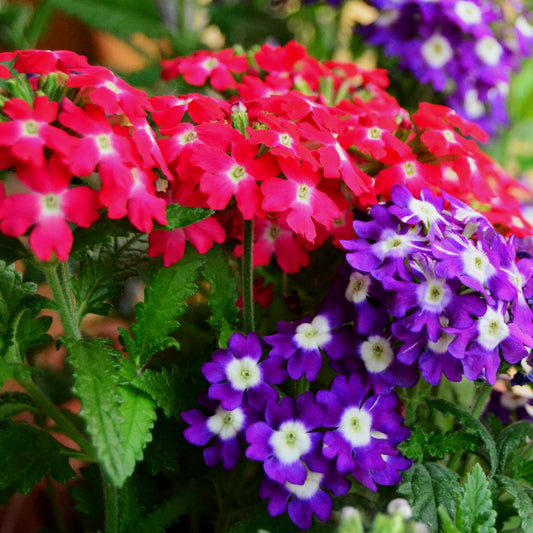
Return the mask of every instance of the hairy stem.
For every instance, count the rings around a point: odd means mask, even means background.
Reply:
[[[254,315],[253,292],[253,220],[244,220],[244,226],[243,245],[242,268],[243,300],[243,307],[244,327],[245,333],[249,333],[255,330]]]
[[[491,392],[493,388],[488,382],[484,382],[477,386],[477,391],[471,409],[471,413],[475,418],[479,418],[483,411],[485,407]]]
[[[102,472],[104,498],[105,516],[105,527],[104,529],[105,533],[118,533],[119,520],[118,503],[118,489],[110,483],[106,478],[104,473]]]

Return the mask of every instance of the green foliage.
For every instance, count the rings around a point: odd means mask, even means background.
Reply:
[[[47,0],[50,6],[80,19],[92,27],[112,33],[125,39],[138,31],[150,37],[156,38],[168,34],[156,6],[156,2],[143,0],[100,0],[96,2],[89,0]]]
[[[0,233],[0,256],[2,260],[10,264],[20,259],[29,259],[31,255],[18,238],[9,237]]]
[[[79,260],[79,269],[78,276],[72,279],[72,285],[78,307],[77,318],[79,323],[88,312],[107,316],[112,307],[108,301],[119,296],[123,290],[125,280],[137,274],[139,263],[146,258],[145,246],[139,242],[139,235],[131,235],[126,238],[115,237],[95,247],[81,251],[77,256]]]
[[[403,443],[400,447],[403,454],[417,462],[421,462],[425,459],[441,459],[450,453],[456,454],[467,451],[473,452],[478,449],[482,442],[480,438],[475,434],[469,431],[459,432],[458,431],[438,433],[433,432],[428,433],[419,427],[416,427],[408,440]]]
[[[295,533],[301,530],[293,524],[286,514],[272,518],[263,508],[252,513],[243,520],[232,527],[229,533],[262,533],[265,531],[275,533]]]
[[[442,399],[432,399],[427,401],[431,409],[440,411],[444,414],[451,414],[455,416],[458,421],[479,438],[481,439],[488,453],[488,459],[491,467],[490,477],[495,473],[498,462],[496,447],[493,438],[485,426],[477,419],[465,410],[449,401]]]
[[[194,282],[198,275],[198,271],[206,260],[190,248],[181,261],[167,268],[161,268],[152,275],[145,293],[145,301],[136,305],[136,323],[131,326],[131,334],[121,329],[121,340],[131,360],[137,368],[143,367],[153,354],[170,347],[177,347],[177,341],[170,336],[180,325],[175,319],[185,312],[188,307],[184,300],[196,293],[197,287]]]
[[[24,393],[18,392],[7,392],[0,394],[0,421],[8,419],[22,412],[37,412],[35,405],[30,396]]]
[[[464,492],[458,506],[456,523],[459,530],[464,533],[496,533],[494,526],[496,517],[496,513],[493,508],[491,494],[490,482],[487,478],[480,465],[476,464],[466,479],[464,487]]]
[[[170,230],[185,227],[205,219],[214,213],[212,210],[203,208],[181,206],[176,204],[167,205],[166,211],[167,221],[168,222],[166,226],[159,226],[155,229],[165,229]]]
[[[218,339],[219,347],[225,348],[230,337],[237,328],[239,310],[236,306],[238,291],[237,281],[235,275],[230,266],[226,256],[221,248],[216,247],[211,249],[207,255],[207,261],[201,272],[210,284],[210,290],[208,304],[213,316],[209,317],[209,323],[218,333]]]
[[[526,532],[533,531],[533,491],[530,487],[526,487],[518,481],[505,476],[497,476],[496,480],[503,489],[512,497],[513,505],[517,512],[520,518],[523,531]]]
[[[123,356],[111,347],[102,339],[91,339],[80,341],[68,339],[66,342],[69,353],[69,360],[74,367],[76,380],[74,391],[80,399],[82,407],[81,415],[85,421],[98,460],[109,479],[115,486],[120,487],[132,473],[138,460],[142,458],[142,451],[151,438],[151,431],[155,418],[155,406],[151,400],[139,391],[133,391],[126,386],[120,386],[121,374],[118,358]]]
[[[192,504],[192,499],[191,495],[178,494],[174,497],[164,502],[153,509],[139,522],[135,526],[135,531],[139,533],[165,533],[168,527],[178,522],[182,516],[189,512]]]
[[[426,463],[422,464],[414,464],[404,475],[404,481],[397,491],[406,498],[412,506],[414,518],[427,524],[430,532],[437,532],[439,527],[438,510],[439,506],[443,506],[450,516],[455,517],[459,496],[461,492],[457,474],[444,466],[437,463]]]
[[[0,490],[8,489],[19,490],[26,495],[36,483],[41,480],[44,475],[49,474],[59,482],[64,483],[75,476],[69,464],[67,455],[63,454],[61,445],[50,435],[36,426],[21,422],[3,422],[0,428]]]
[[[507,462],[509,458],[510,454],[516,454],[517,450],[529,441],[530,444],[533,439],[533,424],[529,421],[524,421],[515,422],[515,423],[509,426],[502,431],[496,443],[497,448],[498,460],[497,472],[500,474],[504,473]]]

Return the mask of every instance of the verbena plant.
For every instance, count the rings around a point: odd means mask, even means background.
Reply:
[[[336,61],[318,62],[294,41],[283,47],[265,45],[250,52],[200,52],[163,63],[163,79],[181,78],[191,86],[186,94],[151,97],[74,53],[31,50],[1,54],[0,166],[2,170],[0,304],[2,315],[0,377],[19,388],[0,397],[0,489],[5,502],[16,491],[27,493],[44,477],[68,485],[77,512],[72,526],[66,525],[49,482],[50,506],[57,509],[55,529],[111,532],[180,531],[384,531],[529,531],[533,526],[531,405],[502,414],[496,395],[487,403],[501,372],[524,393],[531,390],[530,349],[533,345],[531,227],[522,215],[521,202],[531,194],[478,148],[487,134],[446,107],[424,103],[411,115],[386,92],[387,74]],[[56,341],[67,352],[65,369],[52,373],[36,356],[50,341],[51,319],[42,310],[57,310],[64,333]],[[88,334],[93,315],[124,320],[115,345],[106,334]],[[123,289],[132,278],[144,285],[144,296],[129,317]],[[80,400],[80,411],[60,407],[72,395]],[[50,287],[52,299],[36,291],[40,281]]]

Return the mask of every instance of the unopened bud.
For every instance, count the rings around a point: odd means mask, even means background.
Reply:
[[[402,498],[397,498],[390,501],[387,507],[387,512],[392,515],[394,514],[398,514],[407,521],[412,517],[412,510],[410,505],[408,501]]]
[[[363,525],[361,516],[358,510],[352,507],[343,507],[340,512],[339,528],[337,533],[364,533]]]
[[[233,127],[239,131],[244,135],[246,134],[246,129],[249,125],[249,120],[246,107],[242,102],[238,101],[232,105],[231,109],[232,115],[232,123]]]

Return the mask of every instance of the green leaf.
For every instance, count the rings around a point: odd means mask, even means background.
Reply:
[[[480,465],[476,463],[467,478],[464,487],[464,493],[458,507],[456,524],[462,533],[496,533],[495,525],[496,517],[496,513],[493,508],[490,485],[490,481],[487,478]]]
[[[443,533],[462,533],[454,524],[445,507],[441,505],[437,508],[438,514],[441,524]]]
[[[155,2],[143,0],[100,0],[96,2],[89,0],[48,0],[51,6],[68,14],[79,18],[90,26],[107,31],[121,37],[127,37],[138,31],[150,37],[161,37],[167,33],[157,10]]]
[[[4,358],[0,357],[0,387],[3,387],[4,380],[15,379],[24,379],[29,377],[35,370],[35,369],[24,364],[20,363],[10,363],[6,362]]]
[[[427,401],[431,409],[435,409],[445,414],[451,414],[455,416],[458,421],[480,438],[483,442],[489,454],[490,469],[490,478],[494,475],[497,467],[498,461],[495,442],[491,435],[484,425],[477,419],[469,413],[453,403],[443,399],[431,399]]]
[[[205,261],[205,257],[201,256],[190,248],[181,261],[167,268],[161,268],[154,273],[145,291],[145,301],[136,305],[136,322],[131,327],[131,335],[121,329],[121,339],[132,362],[140,369],[150,358],[154,354],[172,346],[177,347],[177,341],[169,336],[180,326],[176,319],[186,311],[189,306],[183,301],[197,292],[197,287],[194,282],[197,278],[199,269]]]
[[[85,421],[92,443],[96,450],[98,460],[110,481],[119,488],[133,472],[136,462],[142,458],[142,451],[151,438],[151,431],[155,418],[155,405],[147,396],[126,386],[120,388],[121,370],[117,360],[123,356],[101,339],[92,339],[77,341],[66,339],[66,343],[69,354],[69,360],[74,367],[76,380],[74,391],[80,399],[82,408],[81,415]]]
[[[125,280],[137,274],[137,267],[139,262],[146,258],[146,251],[144,245],[139,241],[140,235],[131,235],[127,238],[113,238],[109,241],[79,254],[80,263],[78,276],[71,281],[78,306],[78,322],[88,313],[107,315],[111,308],[109,300],[117,297],[122,293]]]
[[[168,204],[166,210],[167,222],[168,222],[166,226],[157,225],[156,229],[161,229],[170,230],[185,227],[205,219],[215,213],[212,210],[203,208],[182,206],[175,204]]]
[[[219,333],[218,340],[220,348],[225,348],[230,337],[237,328],[239,310],[236,306],[236,302],[238,298],[238,290],[237,281],[228,260],[223,251],[220,247],[214,247],[207,253],[207,261],[202,271],[203,275],[210,284],[211,288],[209,296],[208,304],[212,314],[209,320],[209,324]]]
[[[36,413],[38,412],[33,401],[29,395],[19,392],[7,392],[0,395],[0,420],[5,420],[13,416],[23,412],[29,412]]]
[[[531,492],[519,482],[506,476],[497,476],[496,480],[500,485],[513,499],[513,504],[520,518],[523,531],[526,532],[533,531],[533,502]]]
[[[0,427],[0,489],[5,489],[13,486],[25,494],[29,492],[35,483],[41,480],[44,475],[49,474],[61,484],[75,477],[65,454],[61,453],[62,448],[58,441],[41,429],[22,422],[9,422]]]
[[[510,454],[513,453],[529,440],[533,440],[533,424],[529,421],[520,421],[512,424],[502,431],[496,443],[498,458],[497,472],[501,474],[504,472],[506,464]]]
[[[20,259],[31,259],[31,254],[25,247],[19,239],[14,237],[9,237],[3,234],[0,234],[0,257],[9,264],[14,262]]]
[[[88,228],[77,227],[73,232],[74,240],[71,252],[71,256],[79,260],[83,257],[82,252],[88,248],[112,242],[113,238],[126,238],[138,233],[136,229],[127,218],[119,219],[110,219],[105,216],[102,216]]]
[[[53,339],[47,333],[52,323],[52,317],[48,316],[44,316],[36,318],[31,310],[26,308],[21,311],[15,318],[13,322],[13,335],[11,344],[6,353],[6,360],[11,361],[22,361],[28,348],[35,345],[50,343]]]
[[[425,522],[431,532],[437,532],[439,524],[437,510],[440,505],[444,507],[450,516],[454,519],[456,512],[457,501],[461,493],[461,488],[457,480],[457,474],[445,467],[436,463],[414,464],[404,475],[404,481],[398,489],[399,494],[404,495],[411,505],[415,519]]]
[[[176,368],[169,369],[163,368],[161,372],[157,372],[147,369],[136,377],[131,384],[148,394],[155,402],[159,408],[163,409],[166,416],[170,417],[177,413],[181,410],[181,405],[179,393],[186,389],[186,384]]]
[[[178,522],[180,518],[190,510],[193,504],[193,499],[191,494],[179,494],[163,503],[154,509],[142,520],[135,526],[136,533],[165,533],[170,526]]]
[[[255,511],[243,520],[233,526],[229,533],[257,533],[261,530],[265,530],[274,533],[295,533],[301,531],[298,527],[293,524],[289,517],[285,514],[273,517],[268,514],[266,510],[262,509]]]

